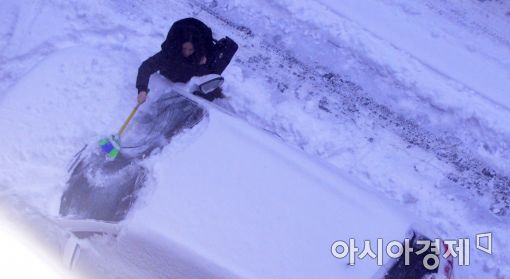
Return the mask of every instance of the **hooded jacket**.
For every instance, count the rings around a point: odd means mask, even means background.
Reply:
[[[212,30],[200,20],[193,18],[186,18],[175,22],[170,29],[164,42],[162,43],[160,51],[143,62],[139,68],[136,83],[136,87],[139,91],[148,91],[148,85],[150,76],[154,73],[159,70],[162,75],[174,82],[187,82],[194,76],[200,76],[212,73],[212,71],[207,63],[202,65],[199,64],[200,59],[205,56],[210,62],[213,46]],[[189,41],[192,42],[195,50],[193,54],[187,58],[182,55],[182,44]]]

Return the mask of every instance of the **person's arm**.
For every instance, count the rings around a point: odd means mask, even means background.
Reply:
[[[148,92],[148,86],[149,80],[151,75],[160,69],[163,61],[163,55],[161,51],[160,51],[143,62],[139,68],[136,83],[136,87],[138,90],[138,102],[143,103]]]

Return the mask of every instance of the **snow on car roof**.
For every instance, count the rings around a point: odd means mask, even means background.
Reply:
[[[318,160],[286,145],[275,137],[242,121],[210,107],[207,119],[175,140],[160,154],[155,156],[153,177],[156,182],[141,198],[132,214],[127,221],[131,230],[141,229],[148,230],[180,243],[230,270],[248,277],[267,278],[276,278],[284,275],[293,278],[323,278],[334,274],[367,277],[375,273],[379,267],[374,262],[365,260],[353,267],[346,266],[345,262],[333,257],[331,253],[331,244],[338,240],[346,240],[352,237],[360,241],[380,238],[401,240],[409,226],[409,220],[385,200],[368,191],[362,183]]]

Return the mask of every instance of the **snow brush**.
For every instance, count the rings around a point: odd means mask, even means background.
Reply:
[[[138,109],[140,105],[141,104],[137,104],[133,109],[126,120],[125,121],[120,129],[117,134],[112,135],[109,137],[104,138],[99,141],[99,144],[101,148],[106,154],[109,159],[114,160],[118,155],[120,151],[121,147],[120,138],[130,121],[131,120]]]

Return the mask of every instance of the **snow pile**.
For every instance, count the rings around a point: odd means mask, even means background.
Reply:
[[[374,1],[296,1],[170,1],[101,2],[24,0],[1,2],[0,37],[0,132],[2,136],[0,191],[2,199],[21,201],[48,216],[56,215],[67,176],[67,165],[82,146],[116,130],[135,102],[134,80],[140,61],[157,51],[172,21],[194,15],[211,26],[216,37],[228,35],[240,43],[240,50],[226,73],[225,93],[231,99],[222,104],[238,117],[283,139],[286,143],[334,166],[339,173],[349,173],[392,201],[414,212],[444,238],[474,237],[475,233],[491,231],[495,234],[494,256],[472,253],[471,267],[458,267],[457,274],[463,278],[504,278],[510,271],[506,250],[510,247],[508,221],[508,174],[509,138],[507,85],[510,75],[508,13],[510,9],[504,1],[426,1],[413,4],[401,0]],[[249,231],[270,234],[269,228],[251,228],[242,218],[225,224],[202,213],[221,215],[238,210],[256,224],[276,224],[292,228],[290,232],[276,231],[277,240],[285,242],[284,236],[294,235],[297,242],[304,242],[307,231],[295,216],[306,216],[309,222],[322,225],[317,213],[329,209],[345,210],[333,201],[342,198],[319,187],[293,192],[291,187],[224,189],[220,182],[231,179],[248,180],[243,176],[221,177],[222,166],[213,164],[220,159],[236,168],[240,158],[226,157],[206,148],[206,138],[219,146],[224,142],[238,148],[241,143],[213,137],[208,129],[230,133],[226,127],[209,127],[205,124],[182,136],[184,142],[166,149],[147,163],[152,172],[152,181],[137,204],[131,220],[135,223],[161,210],[162,201],[150,202],[161,191],[170,196],[168,222],[163,224],[147,218],[153,231],[171,232],[181,254],[190,249],[230,268],[256,260],[269,269],[272,264],[256,258],[257,253],[236,258],[227,251],[247,244],[237,237],[230,242],[220,240],[229,230],[240,234]],[[216,179],[217,189],[204,183],[174,182],[180,172],[171,172],[192,164]],[[333,232],[340,221],[323,231],[309,229],[318,241],[333,241],[344,236]],[[105,253],[122,257],[122,245],[96,238],[95,243]],[[169,84],[153,81],[152,102]],[[199,222],[212,233],[210,238],[201,238]],[[187,156],[202,156],[214,161],[195,162]],[[297,201],[311,200],[295,215]],[[147,243],[143,233],[131,228],[141,243]],[[254,270],[245,269],[233,272],[242,275],[256,274]],[[265,246],[249,245],[255,251],[265,254]],[[288,208],[282,195],[295,198]],[[271,208],[287,214],[271,216]],[[265,148],[273,155],[287,152]],[[194,201],[203,190],[210,195]],[[120,270],[128,265],[120,264],[108,268]],[[318,198],[327,200],[319,211]],[[235,224],[246,224],[246,230],[236,229]],[[222,190],[233,196],[223,200]],[[234,197],[251,205],[236,204]],[[255,171],[270,172],[261,165]],[[253,233],[250,240],[258,240],[259,235]],[[277,160],[269,164],[287,165]],[[359,192],[352,188],[354,199]]]

